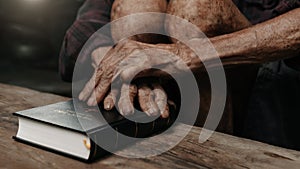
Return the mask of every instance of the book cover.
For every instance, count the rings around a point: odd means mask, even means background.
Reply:
[[[105,118],[99,118],[100,114],[98,107],[89,107],[84,103],[80,103],[75,112],[74,103],[78,104],[79,100],[69,100],[71,101],[62,102],[35,108],[14,113],[14,115],[19,117],[19,128],[18,133],[15,138],[20,141],[44,148],[56,152],[77,158],[86,160],[90,162],[103,156],[108,153],[104,149],[98,146],[95,142],[95,140],[100,140],[108,147],[117,150],[131,144],[130,140],[119,142],[118,139],[118,134],[120,133],[130,137],[139,137],[143,138],[168,128],[172,124],[176,117],[173,115],[166,119],[159,118],[154,121],[147,123],[139,123],[126,119],[116,111],[105,111],[101,108],[101,115]],[[71,139],[76,140],[77,137],[81,139],[75,149],[76,142],[74,140],[74,147],[72,147],[67,143],[73,135],[77,136]],[[133,119],[149,118],[144,113],[135,113]],[[48,132],[55,136],[50,139],[44,139],[48,135],[42,136],[46,132]],[[55,142],[67,144],[61,147],[51,144],[55,144]],[[110,128],[114,128],[115,134],[111,134],[111,130],[107,130]],[[22,119],[22,126],[30,126],[20,129],[21,121]],[[80,150],[73,152],[76,149],[81,146]],[[69,150],[65,149],[66,145],[69,146]],[[33,128],[26,132],[26,128]],[[81,153],[88,153],[88,155],[81,155]],[[62,136],[58,135],[57,133],[62,133]],[[86,151],[83,146],[88,147]],[[29,123],[24,123],[24,121],[29,121]],[[19,135],[22,131],[23,136]],[[40,130],[45,129],[44,132]],[[31,130],[37,130],[35,132]]]

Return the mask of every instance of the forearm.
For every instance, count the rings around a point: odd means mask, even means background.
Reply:
[[[216,52],[212,52],[211,46],[207,40],[195,39],[190,42],[189,46],[191,45],[197,48],[201,51],[201,62],[195,55],[190,48],[183,44],[174,44],[173,47],[179,49],[178,55],[189,67],[192,70],[204,70],[203,62],[206,62],[205,67],[206,68],[218,66],[214,60],[221,58],[223,66],[228,66],[244,64],[254,64],[263,63],[295,56],[300,53],[300,8],[297,9],[263,23],[229,34],[217,36],[209,39]],[[176,51],[174,48],[172,51]]]
[[[171,44],[149,44],[140,42],[130,41],[123,44],[119,44],[114,50],[118,52],[110,55],[116,55],[116,60],[121,60],[127,57],[131,58],[130,63],[128,60],[128,64],[131,64],[132,59],[130,56],[134,51],[133,57],[139,58],[137,65],[143,63],[144,68],[149,70],[149,66],[160,67],[164,69],[169,73],[176,74],[181,74],[189,69],[195,71],[204,70],[203,62],[205,62],[205,69],[220,66],[219,62],[214,62],[214,60],[221,59],[223,65],[252,64],[263,63],[290,57],[297,55],[300,51],[300,9],[296,9],[292,11],[266,22],[229,34],[217,36],[209,39],[197,38],[191,40],[186,44],[179,43]],[[160,71],[145,71],[138,76],[159,76],[163,73]],[[123,79],[127,79],[132,76],[132,71],[128,71],[123,77]],[[199,58],[189,46],[193,46],[194,49],[199,50],[201,61]],[[165,52],[169,52],[169,56],[167,57]]]
[[[237,32],[225,35],[215,37],[210,39],[212,43],[217,51],[224,65],[248,64],[263,63],[295,56],[300,53],[300,7],[283,15],[277,17],[268,21]],[[214,56],[210,59],[215,59]]]

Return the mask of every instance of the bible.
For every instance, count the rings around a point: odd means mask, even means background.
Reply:
[[[105,111],[101,109],[101,113],[104,118],[106,122],[105,122],[96,118],[100,113],[95,107],[82,106],[84,108],[75,111],[74,104],[74,100],[69,100],[71,101],[62,102],[17,112],[13,114],[19,118],[19,127],[16,135],[14,139],[20,142],[32,145],[46,150],[64,155],[88,162],[91,162],[108,154],[106,150],[100,146],[98,146],[95,140],[103,140],[107,146],[113,147],[116,151],[133,143],[129,141],[118,141],[119,135],[120,133],[130,137],[141,138],[145,138],[164,130],[171,126],[175,119],[174,113],[171,112],[169,118],[164,119],[160,117],[151,122],[143,123],[136,122],[128,119],[119,114],[117,111]],[[131,118],[138,119],[148,118],[144,113],[137,113]],[[115,133],[108,135],[108,128],[112,128]],[[171,107],[169,111],[173,111]]]

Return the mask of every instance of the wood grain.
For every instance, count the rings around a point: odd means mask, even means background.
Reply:
[[[150,168],[148,169],[169,168],[260,168],[300,168],[300,152],[277,147],[258,142],[231,136],[215,132],[211,138],[206,142],[202,144],[198,143],[198,138],[201,128],[194,127],[183,141],[174,148],[167,152],[155,157],[140,159],[130,159],[124,158],[114,155],[109,156],[91,164],[88,164],[26,145],[14,141],[12,138],[16,133],[17,129],[17,117],[12,116],[13,112],[44,105],[70,99],[50,94],[43,93],[19,87],[0,84],[0,138],[0,168],[22,168],[26,169],[39,168],[70,168],[74,169],[81,168],[104,168],[113,169],[118,168],[131,169]],[[179,124],[176,128],[183,131],[188,127],[183,124]],[[158,139],[157,143],[165,143],[169,140]],[[136,144],[146,145],[148,142],[140,142]],[[170,139],[177,136],[173,134]]]

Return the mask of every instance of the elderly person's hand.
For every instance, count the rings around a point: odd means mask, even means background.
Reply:
[[[131,115],[134,111],[133,101],[137,95],[139,104],[139,105],[143,112],[150,116],[154,116],[160,114],[163,118],[167,118],[169,115],[169,108],[168,104],[173,104],[173,102],[168,100],[166,92],[158,82],[154,82],[150,84],[140,81],[137,85],[129,82],[139,73],[138,77],[146,76],[147,74],[159,76],[163,74],[161,71],[156,71],[156,74],[149,73],[153,65],[161,64],[165,64],[168,62],[172,62],[172,59],[160,59],[153,57],[155,54],[152,50],[150,51],[144,49],[156,49],[157,46],[151,45],[144,46],[144,44],[130,40],[125,42],[120,43],[114,47],[101,47],[95,50],[92,54],[92,64],[95,68],[95,72],[93,76],[85,86],[79,96],[79,100],[87,101],[88,105],[95,105],[104,100],[104,108],[107,110],[114,108],[116,101],[118,105],[119,110],[122,115]],[[113,88],[109,91],[111,84],[114,80],[119,82],[122,87],[118,88]],[[145,73],[140,73],[141,70]],[[118,103],[117,100],[118,96],[119,96]]]

